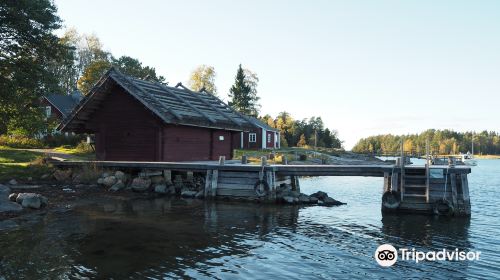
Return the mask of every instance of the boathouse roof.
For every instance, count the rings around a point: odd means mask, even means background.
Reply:
[[[179,83],[175,88],[162,83],[135,78],[124,74],[113,67],[106,72],[91,90],[66,119],[57,127],[61,130],[70,131],[84,131],[85,120],[89,120],[91,115],[99,108],[99,103],[111,92],[110,89],[115,85],[120,87],[158,117],[166,124],[174,124],[232,130],[250,130],[253,126],[246,116],[242,115],[231,108],[217,97],[205,91],[197,92],[191,90]]]

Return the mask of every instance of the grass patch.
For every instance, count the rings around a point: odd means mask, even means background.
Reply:
[[[43,155],[40,153],[29,151],[13,149],[1,146],[0,149],[0,182],[4,182],[12,179],[21,180],[25,180],[29,177],[38,178],[44,174],[52,172],[52,167],[49,166],[43,163]]]
[[[0,164],[13,163],[26,163],[30,162],[34,160],[38,157],[40,157],[40,153],[30,151],[18,150],[10,148],[4,147],[0,147]]]
[[[75,156],[75,159],[80,160],[95,160],[95,153],[91,146],[85,142],[81,142],[76,146],[65,145],[55,148],[54,147],[54,151],[67,154],[74,156]]]

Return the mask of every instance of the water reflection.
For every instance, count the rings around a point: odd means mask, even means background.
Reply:
[[[31,229],[23,228],[5,233],[0,232],[2,253],[0,275],[15,279],[20,273],[28,278],[59,278],[64,275],[73,277],[122,278],[131,276],[150,277],[156,278],[163,275],[178,276],[184,275],[186,269],[208,261],[230,255],[241,257],[247,256],[249,251],[259,245],[240,241],[245,240],[251,235],[258,239],[265,240],[268,233],[277,227],[292,227],[297,221],[298,211],[297,207],[284,207],[239,203],[208,203],[197,200],[159,199],[120,200],[102,201],[77,207],[73,211],[62,213],[50,213],[40,221],[38,225]],[[212,266],[222,266],[224,263],[213,263]]]

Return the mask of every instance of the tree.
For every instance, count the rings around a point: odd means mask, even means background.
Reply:
[[[104,59],[92,61],[85,70],[82,76],[78,81],[78,87],[84,94],[88,94],[97,81],[113,66],[115,67],[124,74],[132,76],[141,79],[164,83],[165,79],[163,76],[158,76],[154,68],[147,66],[143,67],[141,62],[133,57],[123,56],[118,59],[111,58],[111,62]]]
[[[305,135],[303,134],[300,135],[300,139],[297,143],[298,148],[299,147],[303,147],[307,145]]]
[[[82,76],[78,81],[78,87],[80,91],[84,94],[88,94],[97,81],[109,70],[112,65],[109,61],[105,60],[98,60],[91,63],[85,70]]]
[[[215,81],[216,73],[214,67],[205,65],[199,65],[196,69],[192,71],[188,82],[188,86],[195,91],[200,91],[203,89],[214,95],[217,95],[217,89],[215,85]]]
[[[17,1],[1,1],[0,6],[0,119],[0,134],[6,133],[8,128],[14,127],[18,130],[24,130],[31,136],[37,134],[36,130],[31,129],[38,126],[32,122],[42,121],[42,112],[38,108],[38,99],[45,91],[59,91],[57,80],[50,72],[50,64],[54,61],[59,61],[67,49],[52,32],[60,27],[60,20],[56,13],[57,9],[52,1],[46,0],[32,1],[21,0]]]
[[[112,65],[119,69],[122,73],[139,78],[147,80],[152,81],[163,83],[165,82],[165,78],[156,74],[155,68],[147,66],[143,67],[141,62],[137,59],[127,56],[122,56],[118,59],[113,59]]]
[[[245,82],[250,88],[250,94],[249,92],[250,100],[250,106],[255,111],[250,115],[256,116],[258,115],[261,107],[259,103],[258,102],[260,99],[257,94],[257,88],[259,80],[257,74],[248,69],[244,69],[245,81]]]
[[[257,116],[258,112],[257,104],[258,98],[256,95],[256,88],[252,89],[252,88],[247,82],[248,78],[246,77],[245,72],[240,64],[238,68],[237,73],[235,78],[235,82],[230,89],[229,98],[230,98],[229,105],[241,113],[246,115],[253,116]],[[256,85],[256,81],[254,80],[254,81]],[[251,92],[254,90],[254,93]]]

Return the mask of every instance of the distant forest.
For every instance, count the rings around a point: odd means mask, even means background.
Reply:
[[[442,155],[465,153],[472,151],[472,142],[474,142],[474,154],[485,154],[496,155],[500,154],[500,134],[496,132],[483,131],[479,133],[471,132],[458,132],[451,130],[438,130],[430,129],[419,134],[399,135],[380,135],[363,138],[353,147],[352,151],[360,153],[393,153],[400,152],[400,146],[401,138],[404,137],[404,151],[416,154],[425,154],[426,139],[429,139],[431,154],[444,154]]]

